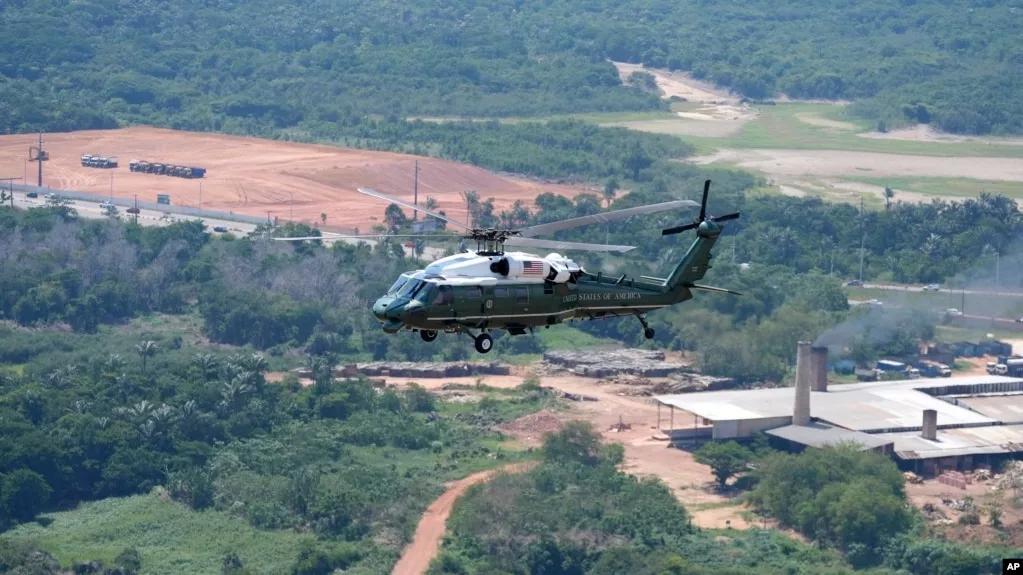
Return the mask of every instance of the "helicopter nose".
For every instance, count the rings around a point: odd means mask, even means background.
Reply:
[[[380,321],[386,321],[387,303],[389,303],[382,298],[377,300],[374,304],[372,308],[372,312],[376,319]]]

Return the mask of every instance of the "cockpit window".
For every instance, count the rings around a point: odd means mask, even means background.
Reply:
[[[406,297],[411,298],[414,294],[417,289],[425,283],[420,280],[416,280],[414,279],[404,284],[398,293],[398,297]]]
[[[387,291],[387,295],[392,295],[396,293],[408,282],[409,278],[406,276],[400,276],[396,281]]]

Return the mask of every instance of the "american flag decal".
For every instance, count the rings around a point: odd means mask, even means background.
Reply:
[[[524,261],[523,264],[523,275],[541,275],[543,271],[543,264],[538,261]]]

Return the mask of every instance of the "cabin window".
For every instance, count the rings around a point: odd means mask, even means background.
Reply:
[[[549,283],[545,283],[543,291],[544,295],[553,295],[554,293],[554,285]]]
[[[515,288],[516,303],[528,303],[529,297],[529,292],[528,287],[523,286]]]
[[[396,281],[389,289],[387,292],[387,296],[393,294],[399,291],[403,285],[410,279],[406,276],[400,276]]]
[[[496,287],[498,288],[494,288],[494,293],[495,297],[502,297],[500,298],[508,297],[508,289],[503,287]]]
[[[472,286],[474,287],[469,287],[465,288],[465,297],[473,299],[482,298],[482,288],[476,286]]]
[[[440,286],[437,294],[433,302],[434,305],[450,305],[453,301],[453,291],[451,286],[445,285]]]

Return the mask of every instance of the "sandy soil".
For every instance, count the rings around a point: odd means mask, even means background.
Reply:
[[[1023,145],[1023,138],[992,138],[956,135],[939,132],[928,125],[919,124],[913,127],[889,131],[884,133],[878,132],[867,132],[856,134],[860,137],[875,139],[883,139],[913,141],[921,141],[943,143],[978,142],[997,145]]]
[[[440,544],[446,529],[446,522],[457,499],[471,486],[488,480],[499,471],[512,472],[526,471],[528,464],[511,464],[496,470],[490,470],[474,474],[449,484],[449,489],[429,506],[419,522],[412,542],[404,550],[401,558],[392,571],[392,575],[421,575],[426,573],[432,560],[439,553]]]
[[[643,71],[653,75],[663,98],[675,97],[702,104],[694,110],[677,113],[678,119],[665,119],[642,121],[633,121],[601,124],[607,126],[619,126],[641,131],[682,136],[713,137],[727,137],[737,134],[747,122],[757,117],[756,111],[738,103],[739,99],[724,90],[694,79],[681,72],[645,68],[641,65],[613,62],[622,80],[626,81],[629,75],[636,71]]]
[[[654,78],[664,97],[669,98],[673,96],[696,102],[736,102],[740,99],[729,94],[727,90],[714,87],[710,84],[693,79],[683,72],[671,72],[666,70],[646,68],[639,64],[612,62],[618,70],[620,77],[624,81],[634,72],[638,71],[650,73]]]
[[[770,175],[791,177],[798,176],[831,177],[850,175],[877,177],[893,176],[966,178],[1008,181],[1023,181],[1023,160],[1010,158],[984,157],[939,157],[828,150],[758,149],[725,149],[713,155],[694,158],[689,160],[699,164],[722,162],[734,163],[740,167],[759,170]]]
[[[964,490],[949,486],[934,480],[927,480],[920,484],[906,484],[907,494],[914,505],[920,508],[929,503],[952,521],[953,525],[940,525],[932,524],[935,529],[945,531],[949,540],[990,544],[994,543],[1007,544],[1018,547],[1023,546],[1023,506],[1014,506],[1012,501],[1014,495],[1011,489],[1000,492],[992,491],[989,484],[981,482],[969,483]],[[981,525],[966,526],[955,524],[962,514],[943,504],[943,499],[962,500],[967,496],[971,496],[979,510]],[[990,519],[984,507],[994,504],[1002,511],[1001,521],[1003,530],[1008,538],[1007,542],[1000,541],[998,530],[990,526]]]
[[[649,398],[621,395],[619,387],[612,385],[599,385],[594,379],[568,375],[541,376],[541,384],[565,392],[596,397],[598,401],[571,402],[568,411],[554,415],[563,421],[582,419],[593,423],[596,429],[601,430],[605,441],[612,441],[622,444],[625,450],[623,470],[635,475],[658,477],[670,488],[679,500],[690,509],[694,524],[706,528],[745,528],[747,524],[741,516],[743,507],[735,505],[727,505],[728,498],[716,492],[710,468],[696,462],[690,452],[668,447],[667,438],[656,429],[658,413],[656,404]],[[494,387],[512,388],[522,383],[524,375],[484,376],[483,384]],[[437,390],[447,383],[475,385],[476,377],[414,380],[427,389]],[[540,433],[513,433],[525,445],[537,446],[543,441]],[[619,417],[633,428],[620,433],[608,430],[619,421]],[[405,378],[387,378],[387,384],[404,385],[413,380]],[[667,409],[661,409],[662,424],[667,428],[669,415]],[[676,422],[687,416],[677,411],[675,415]],[[705,510],[699,507],[713,505]]]
[[[203,208],[261,216],[272,215],[286,221],[290,217],[293,197],[294,219],[311,223],[320,221],[320,213],[327,213],[327,227],[358,228],[363,232],[382,221],[386,203],[357,193],[356,187],[370,187],[409,201],[413,200],[414,162],[419,161],[419,201],[431,195],[448,215],[464,221],[466,209],[458,193],[474,188],[483,199],[494,197],[496,212],[509,207],[519,198],[531,205],[538,194],[547,191],[572,197],[585,190],[581,188],[517,179],[459,163],[400,154],[358,150],[321,145],[300,144],[253,138],[138,127],[44,135],[44,146],[52,157],[44,166],[44,186],[105,194],[110,192],[112,176],[114,196],[155,201],[157,194],[170,194],[172,204],[198,206],[201,186]],[[21,176],[25,170],[25,158],[37,135],[0,135],[0,175]],[[128,163],[135,159],[200,166],[208,169],[205,179],[197,180],[129,172]],[[80,167],[80,156],[84,154],[118,156],[120,167],[112,170]],[[35,182],[32,164],[28,165],[29,183]]]

